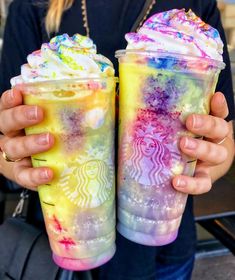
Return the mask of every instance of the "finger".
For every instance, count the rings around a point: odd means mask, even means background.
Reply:
[[[10,159],[15,160],[22,158],[29,157],[32,155],[40,153],[48,150],[53,146],[54,142],[54,138],[52,135],[48,133],[43,133],[45,134],[41,134],[25,136],[11,138],[5,137],[4,141],[1,145],[1,148],[6,154]]]
[[[49,168],[46,167],[30,168],[27,166],[20,164],[16,164],[15,168],[13,169],[15,180],[18,184],[32,190],[37,190],[37,187],[44,184],[48,184],[53,178],[53,171]]]
[[[19,89],[14,88],[13,89],[6,91],[2,94],[0,101],[0,111],[3,111],[1,110],[12,108],[22,104],[23,103],[23,99],[22,94]]]
[[[13,136],[18,135],[19,130],[23,129],[30,126],[34,125],[42,121],[43,119],[43,109],[38,106],[25,105],[21,105],[16,107],[1,111],[0,112],[0,131],[5,135],[9,136]]]
[[[189,137],[182,137],[180,141],[180,148],[182,152],[190,157],[195,158],[204,162],[205,162],[210,165],[217,165],[223,163],[226,159],[228,155],[227,150],[223,145],[214,144],[214,143],[208,141],[202,140],[197,139]]]
[[[187,118],[186,122],[186,126],[188,130],[197,135],[203,136],[210,139],[213,139],[214,142],[217,142],[227,136],[229,132],[229,126],[227,122],[223,119],[218,117],[215,117],[210,115],[206,115],[192,114]]]
[[[173,178],[172,184],[175,189],[181,192],[194,195],[202,194],[207,192],[210,191],[210,190],[212,186],[212,182],[209,174],[209,170],[204,167],[204,168],[197,171],[195,173],[194,177],[189,177],[184,175],[180,175]]]
[[[226,118],[229,112],[226,100],[224,96],[221,92],[218,92],[214,94],[211,100],[211,110],[210,114],[217,117],[224,118],[222,119]]]

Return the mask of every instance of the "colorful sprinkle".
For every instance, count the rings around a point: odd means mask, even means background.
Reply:
[[[169,52],[202,57],[209,58],[220,61],[223,61],[222,55],[223,51],[223,43],[217,30],[204,22],[190,10],[187,13],[184,8],[180,10],[176,9],[171,10],[156,14],[149,18],[142,26],[137,33],[127,33],[125,37],[128,42],[127,49],[137,49],[155,51],[159,50]]]
[[[28,55],[27,60],[29,62],[21,67],[21,75],[11,79],[11,85],[14,86],[17,84],[28,82],[34,82],[52,80],[71,79],[89,77],[95,78],[106,77],[110,77],[114,76],[114,69],[111,61],[102,55],[97,53],[96,46],[90,38],[77,34],[71,37],[67,34],[63,34],[52,38],[49,43],[42,44],[41,49],[33,52],[32,54]]]
[[[58,242],[64,246],[66,250],[69,250],[71,247],[76,245],[75,241],[71,240],[73,239],[68,237],[63,237],[63,239],[58,241]]]

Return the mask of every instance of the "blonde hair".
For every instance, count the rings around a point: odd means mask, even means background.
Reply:
[[[74,1],[75,0],[50,0],[49,2],[49,6],[45,21],[46,30],[48,34],[55,32],[58,32],[60,25],[63,12],[71,7]]]
[[[0,0],[0,22],[1,28],[3,31],[3,26],[5,22],[7,11],[7,7],[6,3],[7,5],[6,1]]]

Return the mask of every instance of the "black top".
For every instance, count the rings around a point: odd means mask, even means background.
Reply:
[[[117,251],[114,258],[107,264],[102,266],[100,279],[116,279],[114,280],[142,279],[146,280],[155,279],[155,258],[162,262],[168,262],[175,263],[187,260],[195,251],[196,238],[193,214],[192,198],[189,197],[177,240],[169,245],[158,247],[150,247],[139,245],[125,239],[118,234],[117,237]],[[49,40],[48,36],[45,30],[44,20],[46,13],[46,7],[47,1],[42,0],[38,1],[26,0],[14,0],[10,6],[8,19],[6,25],[0,70],[0,92],[4,91],[10,87],[9,83],[9,79],[14,76],[20,74],[20,66],[26,62],[26,56],[33,51],[40,48],[41,44]],[[145,0],[87,0],[88,18],[90,30],[90,35],[96,44],[98,51],[112,60],[117,69],[117,62],[114,56],[115,50],[125,48],[126,44],[124,37],[125,33],[129,32],[134,22],[138,16],[144,4]],[[182,8],[191,9],[206,22],[218,29],[225,45],[224,50],[224,61],[227,67],[220,74],[217,90],[221,91],[224,93],[228,103],[230,112],[228,117],[228,121],[234,118],[234,106],[231,73],[224,32],[221,24],[219,12],[216,6],[216,1],[212,0],[189,0],[185,1],[179,0],[175,1],[169,0],[157,0],[155,6],[149,15],[174,8]],[[61,25],[58,34],[67,33],[71,35],[78,33],[85,35],[85,28],[83,27],[81,9],[81,0],[75,0],[72,9],[67,10],[63,16]]]
[[[27,55],[33,51],[40,48],[42,42],[47,42],[49,39],[45,29],[44,20],[48,1],[42,0],[35,1],[29,0],[14,0],[10,6],[8,19],[6,25],[2,55],[2,61],[0,69],[0,92],[4,91],[10,87],[9,78],[19,74],[21,65],[26,62]],[[131,28],[134,22],[138,16],[144,4],[145,0],[95,0],[87,0],[88,19],[90,28],[90,35],[96,44],[98,51],[109,58],[114,64],[117,70],[117,61],[114,57],[114,52],[118,49],[125,48],[126,44],[124,36]],[[234,119],[234,104],[232,92],[232,82],[229,58],[223,29],[221,25],[220,17],[215,0],[189,0],[185,1],[181,0],[174,1],[170,0],[157,0],[155,5],[150,14],[176,8],[180,9],[185,8],[186,10],[191,9],[206,22],[218,29],[224,43],[224,61],[227,65],[225,70],[222,71],[216,88],[224,93],[228,101],[230,114],[228,120]],[[63,16],[59,34],[64,33],[71,35],[78,33],[85,35],[85,29],[83,26],[81,10],[81,0],[75,0],[72,9],[67,10]]]

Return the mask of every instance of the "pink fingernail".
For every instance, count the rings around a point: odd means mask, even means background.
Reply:
[[[188,149],[193,150],[197,148],[197,141],[195,140],[190,138],[189,140],[189,138],[185,138],[185,140],[184,147]]]
[[[226,100],[223,94],[222,96],[221,94],[220,98],[220,102],[223,106],[225,104]]]
[[[8,102],[11,103],[13,101],[14,97],[14,93],[13,89],[12,89],[8,91],[7,98]]]
[[[43,179],[48,179],[49,178],[49,174],[47,170],[44,170],[40,172],[40,177]]]
[[[49,134],[48,133],[46,134],[40,135],[36,140],[39,145],[47,145],[49,142]]]
[[[26,111],[26,115],[29,120],[36,120],[37,118],[38,113],[38,109],[37,106],[34,106],[30,108]]]
[[[187,187],[186,186],[186,181],[185,180],[181,178],[177,178],[176,183],[176,187],[181,188]]]
[[[198,116],[193,115],[193,128],[198,128],[202,127],[203,123],[203,121],[202,117],[201,117],[197,115]]]

